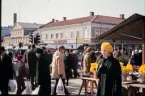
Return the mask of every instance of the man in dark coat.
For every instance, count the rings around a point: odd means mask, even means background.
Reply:
[[[4,47],[1,46],[0,49],[1,58],[0,61],[0,90],[2,93],[2,95],[8,95],[8,85],[9,79],[13,79],[13,71],[12,60],[10,56],[8,56],[6,52]]]
[[[36,67],[37,61],[36,52],[35,48],[36,48],[34,44],[33,46],[32,44],[31,49],[28,53],[28,58],[29,72],[29,78],[31,81],[32,86],[32,90],[36,89],[35,88],[34,83],[36,76]],[[36,82],[35,81],[35,83],[36,83]]]
[[[48,62],[49,66],[51,64],[52,60],[52,54],[50,52],[49,54],[46,48],[47,47],[42,47],[45,57]]]
[[[118,61],[112,56],[113,48],[111,45],[112,44],[107,43],[103,43],[101,46],[101,49],[103,57],[99,62],[99,65],[97,71],[97,76],[99,79],[98,87],[98,91],[97,96],[121,96],[121,87],[122,89],[121,85],[122,87],[121,81],[122,83],[121,79],[122,81],[121,76],[121,67]]]
[[[73,60],[71,54],[70,55],[69,50],[66,50],[65,52],[65,56],[64,60],[65,66],[66,80],[67,80],[66,84],[68,87],[69,78],[72,77],[72,72],[71,68],[72,70]]]
[[[36,54],[38,58],[38,83],[40,86],[39,93],[37,93],[41,96],[50,96],[51,94],[51,79],[48,65],[48,61],[46,59],[44,53],[43,55],[43,50],[38,48],[36,51]]]

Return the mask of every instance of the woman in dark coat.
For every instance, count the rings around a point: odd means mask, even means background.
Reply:
[[[108,43],[103,43],[101,46],[101,50],[103,57],[99,62],[99,65],[97,71],[97,76],[99,79],[98,87],[98,91],[97,96],[121,96],[121,87],[122,89],[121,84],[121,68],[119,63],[112,55],[113,47]]]
[[[73,64],[72,66],[73,63],[71,53],[70,55],[69,50],[66,50],[65,53],[65,61],[64,59],[65,67],[66,79],[67,81],[66,85],[68,86],[69,78],[72,77],[72,71],[71,71]]]

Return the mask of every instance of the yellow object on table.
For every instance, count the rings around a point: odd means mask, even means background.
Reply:
[[[95,68],[96,71],[98,67],[98,64],[96,63],[91,63],[90,72],[93,72]]]
[[[128,72],[133,72],[133,66],[131,64],[127,64],[126,69],[127,72],[130,73]]]
[[[144,64],[140,66],[138,71],[140,74],[144,74],[145,76],[145,64]]]

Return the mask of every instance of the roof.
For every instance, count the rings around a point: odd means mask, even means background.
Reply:
[[[6,36],[10,35],[11,32],[10,31],[11,27],[2,27],[1,30],[1,38],[5,37]]]
[[[17,22],[18,24],[24,28],[40,28],[38,27],[42,26],[42,24],[30,23],[21,22]]]
[[[135,13],[136,14],[134,14],[127,19],[122,22],[106,32],[98,37],[97,36],[97,40],[143,40],[141,39],[145,38],[145,16]]]
[[[118,24],[124,20],[125,19],[122,19],[118,17],[114,17],[99,15],[93,15],[95,16],[91,16],[79,18],[67,20],[61,21],[50,22],[46,24],[41,26],[40,28],[44,28],[53,27],[62,26],[75,24],[79,24],[89,22],[96,22],[107,23],[114,24]]]

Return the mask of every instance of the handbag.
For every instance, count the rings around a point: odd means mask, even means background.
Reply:
[[[64,86],[61,78],[60,77],[57,85],[56,92],[56,93],[60,95],[63,95],[64,93]]]
[[[30,95],[32,92],[32,88],[31,83],[28,79],[25,83],[26,89],[25,90],[26,94]]]
[[[8,85],[10,89],[8,90],[11,92],[15,92],[16,90],[16,85],[15,80],[9,80],[9,84]]]

